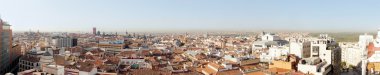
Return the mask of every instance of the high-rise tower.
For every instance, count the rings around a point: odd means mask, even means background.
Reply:
[[[96,35],[96,27],[93,27],[93,34]]]
[[[1,75],[4,74],[10,70],[8,69],[10,66],[11,60],[11,56],[10,58],[11,54],[10,53],[12,49],[12,30],[10,29],[10,25],[2,21],[4,20],[0,19],[0,73]]]

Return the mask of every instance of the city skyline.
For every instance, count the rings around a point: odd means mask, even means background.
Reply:
[[[114,32],[123,32],[127,30],[130,32],[173,32],[202,31],[206,32],[211,31],[241,31],[245,32],[262,31],[298,31],[321,32],[369,32],[374,30],[367,30],[380,27],[379,17],[380,9],[375,9],[380,7],[378,4],[380,1],[348,1],[344,0],[332,1],[301,1],[297,0],[287,1],[229,1],[226,0],[220,1],[213,0],[209,1],[194,0],[190,1],[169,0],[161,1],[92,1],[88,0],[78,1],[74,0],[66,1],[47,1],[39,0],[27,1],[1,0],[0,11],[1,18],[11,24],[15,32],[20,31],[38,30],[42,32],[91,32],[92,28],[96,26],[99,31]]]
[[[28,0],[24,1],[14,0],[0,0],[0,75],[380,75],[380,8],[379,1],[329,0],[288,0],[284,1],[266,0],[240,0],[236,1],[226,0],[124,0],[120,1],[114,0],[107,1],[97,0]]]

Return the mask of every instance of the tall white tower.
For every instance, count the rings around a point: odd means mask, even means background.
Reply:
[[[379,27],[377,34],[377,35],[374,42],[374,46],[376,47],[380,47],[380,29]]]

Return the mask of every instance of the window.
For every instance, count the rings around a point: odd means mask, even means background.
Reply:
[[[319,46],[313,46],[312,50],[314,54],[315,53],[319,53]]]
[[[255,47],[262,47],[262,45],[255,45]]]

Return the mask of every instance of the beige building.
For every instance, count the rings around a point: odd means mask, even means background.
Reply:
[[[123,44],[97,44],[97,47],[102,48],[107,48],[118,49],[122,49],[126,46]]]

